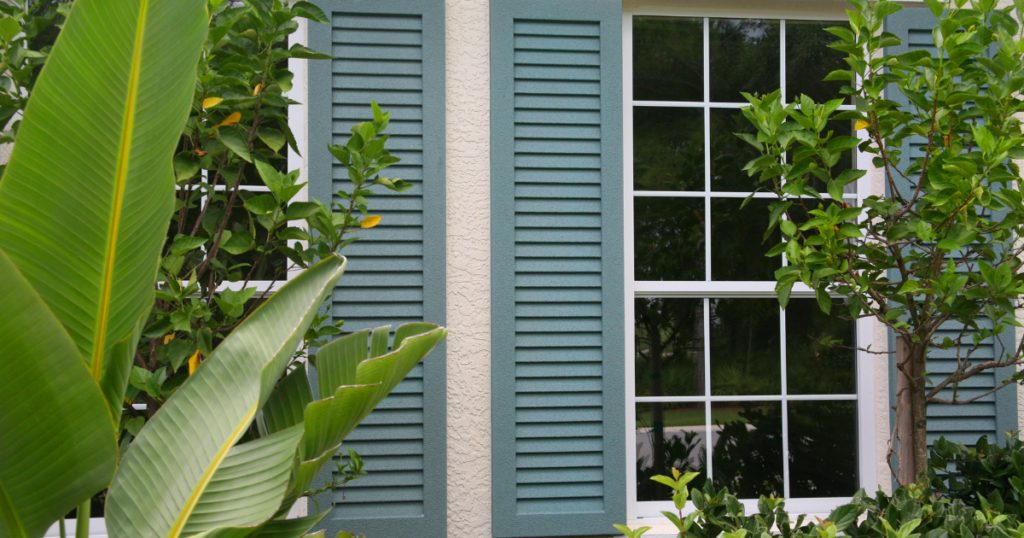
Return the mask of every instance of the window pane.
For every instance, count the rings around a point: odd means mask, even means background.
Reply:
[[[678,280],[705,280],[704,199],[636,197],[634,201],[634,256],[635,280],[641,281]]]
[[[633,17],[633,79],[635,100],[683,101],[703,101],[703,20],[698,18],[656,17]]]
[[[635,339],[636,343],[635,382],[637,396],[684,396],[705,394],[705,364],[703,299],[667,299],[637,298],[635,302]]]
[[[831,315],[823,313],[815,299],[801,298],[789,300],[786,313],[787,392],[791,394],[856,394],[855,351],[849,348],[854,347],[854,321],[840,317],[846,310],[834,302]],[[830,340],[838,345],[829,346],[822,343]]]
[[[753,199],[741,210],[742,198],[713,198],[711,204],[712,220],[711,265],[711,279],[717,281],[767,281],[774,280],[774,273],[781,265],[781,257],[768,257],[764,255],[780,240],[778,227],[767,241],[762,241],[769,219],[769,206],[771,199]]]
[[[848,70],[849,66],[843,61],[844,53],[827,47],[838,39],[824,30],[829,27],[842,26],[838,21],[808,21],[786,20],[786,69],[787,101],[792,102],[802,94],[806,94],[818,103],[842,97],[840,88],[851,83],[839,81],[824,82],[823,79],[834,70]]]
[[[702,486],[706,479],[706,428],[704,403],[636,403],[637,501],[662,501],[671,500],[671,490],[666,486],[650,481],[651,477],[657,475],[671,476],[673,466],[683,472],[702,472],[690,485],[697,487]]]
[[[756,134],[755,128],[739,109],[711,109],[711,190],[716,191],[741,192],[751,192],[759,186],[758,176],[751,177],[743,169],[749,161],[760,155],[756,148],[737,137],[734,133],[747,133]]]
[[[857,430],[856,401],[790,401],[788,405],[788,428],[790,468],[790,497],[839,497],[850,496],[858,489]]]
[[[704,161],[704,143],[703,110],[691,108],[634,107],[634,180],[634,190],[689,191],[703,191],[705,186]]]
[[[711,395],[781,395],[780,324],[778,303],[776,299],[746,299],[720,298],[710,300],[710,351]]]
[[[740,92],[767,94],[780,88],[780,24],[778,20],[738,19],[710,19],[710,79],[711,102],[746,102]]]
[[[728,487],[730,492],[739,498],[755,499],[762,495],[783,496],[782,422],[781,402],[761,402],[757,403],[712,403],[712,434],[713,438],[712,461],[713,480],[717,488]]]

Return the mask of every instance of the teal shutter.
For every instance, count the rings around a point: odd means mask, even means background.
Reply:
[[[622,13],[620,0],[496,0],[491,3],[492,361],[493,535],[499,537],[611,534],[612,524],[626,522],[625,454],[622,107]]]
[[[310,195],[327,203],[338,189],[352,190],[345,168],[337,164],[325,148],[330,143],[345,143],[354,124],[372,119],[370,100],[392,113],[387,147],[403,161],[389,169],[390,177],[399,177],[415,184],[412,190],[399,194],[387,192],[370,200],[370,212],[384,217],[379,227],[359,232],[361,239],[344,250],[349,264],[333,295],[332,316],[345,321],[345,332],[417,321],[445,324],[444,0],[321,0],[316,2],[332,20],[330,24],[309,23],[309,46],[337,57],[333,60],[309,61],[309,145]],[[333,508],[322,524],[330,537],[342,529],[376,538],[446,536],[446,354],[443,346],[435,350],[344,442],[342,454],[351,446],[363,457],[367,476],[316,498],[319,509]]]
[[[1017,386],[1014,384],[969,404],[953,406],[949,405],[933,404],[928,407],[928,437],[930,443],[942,436],[951,441],[972,445],[983,435],[987,435],[990,442],[1002,443],[1006,432],[1018,430],[1017,405]],[[938,24],[935,18],[927,8],[905,8],[886,19],[886,30],[896,34],[904,43],[886,52],[895,54],[924,49],[935,51],[931,30]],[[1013,366],[981,373],[960,384],[959,398],[968,399],[990,390],[1013,375]],[[1007,350],[1015,349],[1014,335],[1011,331],[996,338],[989,338],[971,357],[972,362],[977,363],[995,359]],[[930,352],[928,369],[936,383],[955,371],[957,366],[955,350],[934,349]],[[926,140],[922,137],[910,140],[903,149],[905,157],[918,158],[924,155]],[[949,323],[936,334],[935,338],[938,342],[947,337],[956,338],[963,325]],[[894,357],[890,357],[890,404],[895,406],[897,370]],[[887,98],[908,105],[907,98],[894,89],[889,89]],[[952,389],[940,392],[939,398],[952,399]],[[890,329],[889,344],[891,350],[895,350],[895,336]],[[890,412],[890,423],[895,420],[894,413]]]

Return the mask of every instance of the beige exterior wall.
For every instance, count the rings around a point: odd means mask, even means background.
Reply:
[[[447,291],[448,358],[447,371],[448,535],[454,537],[491,537],[491,523],[490,288],[490,151],[489,0],[446,0],[446,39]]]

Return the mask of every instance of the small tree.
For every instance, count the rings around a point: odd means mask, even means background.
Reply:
[[[971,360],[982,341],[1020,326],[1013,315],[1024,288],[1020,256],[1024,248],[1016,242],[1024,220],[1020,168],[1011,159],[1024,157],[1024,135],[1018,114],[1024,109],[1024,44],[1020,24],[1024,2],[1016,0],[1015,6],[997,10],[995,0],[924,0],[937,21],[932,35],[937,52],[920,50],[888,55],[885,48],[901,45],[900,38],[882,29],[884,19],[902,8],[888,0],[851,0],[850,25],[827,30],[839,38],[831,47],[844,53],[850,69],[831,72],[825,80],[844,81],[841,93],[854,99],[856,110],[836,112],[849,98],[818,104],[805,96],[785,106],[778,91],[765,96],[745,95],[751,104],[743,113],[757,128],[757,135],[738,135],[763,153],[745,168],[780,198],[771,205],[769,231],[780,226],[784,238],[768,255],[785,256],[789,263],[776,272],[778,298],[784,308],[797,281],[814,289],[822,311],[830,312],[833,293],[846,298],[844,309],[851,318],[874,317],[897,335],[898,401],[888,462],[899,444],[899,482],[916,480],[928,467],[926,407],[930,404],[966,405],[1021,379],[1021,374],[999,381],[991,390],[964,398],[956,387],[976,374],[1024,362],[1021,344],[1010,350],[996,346],[995,359]],[[866,175],[866,170],[836,170],[841,153],[857,148],[872,155],[874,166],[885,171],[886,193],[869,196],[859,208],[843,202],[844,187]],[[935,348],[956,351],[957,368],[943,379],[928,376],[928,355]],[[838,135],[826,128],[828,120],[852,120],[856,130],[866,130],[866,139]],[[956,338],[936,336],[941,325],[954,322],[963,326]],[[923,146],[921,154],[906,151],[912,141]],[[893,100],[900,93],[907,104]]]

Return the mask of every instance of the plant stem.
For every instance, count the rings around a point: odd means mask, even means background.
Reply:
[[[66,534],[65,521],[63,517],[59,520],[59,526],[60,538],[67,538]]]
[[[78,508],[76,516],[76,538],[88,538],[89,534],[89,524],[91,512],[91,498],[84,501]]]

